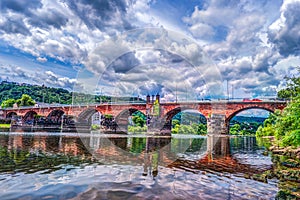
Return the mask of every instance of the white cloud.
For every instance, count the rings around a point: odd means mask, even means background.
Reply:
[[[36,60],[43,63],[46,62],[47,62],[47,58],[43,57],[38,57]]]
[[[300,0],[274,1],[270,0],[262,1],[233,1],[217,0],[205,1],[203,5],[194,7],[194,11],[181,19],[185,26],[178,27],[177,19],[169,20],[153,10],[153,6],[156,2],[151,0],[131,1],[88,1],[84,0],[74,1],[67,1],[34,0],[25,4],[19,1],[2,0],[1,4],[0,25],[0,39],[5,43],[19,50],[30,54],[35,57],[36,61],[47,64],[53,61],[83,66],[96,76],[100,76],[100,82],[110,88],[114,86],[113,81],[120,81],[120,92],[134,88],[139,88],[137,93],[145,93],[146,88],[159,90],[168,96],[167,91],[173,91],[176,86],[176,80],[183,81],[198,94],[204,96],[219,87],[215,93],[219,95],[224,92],[219,86],[227,79],[240,91],[247,92],[255,95],[269,91],[275,87],[282,86],[282,77],[290,72],[290,66],[297,65],[300,50],[299,43],[299,19]],[[58,86],[69,87],[76,81],[53,70],[40,77],[35,77],[21,66],[18,71],[5,67],[7,74],[12,74],[16,77],[30,78],[39,81],[43,81],[41,77]],[[179,32],[159,31],[155,28],[143,30],[144,27],[157,27],[162,25]],[[198,44],[180,33],[188,33],[196,39]],[[177,90],[183,94],[185,89],[177,84]],[[189,5],[184,5],[185,13],[190,10]],[[145,79],[150,82],[151,87],[145,83]],[[153,81],[158,81],[154,88]],[[131,29],[131,33],[123,32]],[[194,66],[188,68],[189,63]],[[89,78],[94,81],[94,76]]]

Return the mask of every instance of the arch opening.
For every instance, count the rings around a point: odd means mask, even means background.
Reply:
[[[28,125],[34,125],[37,115],[38,116],[36,112],[34,111],[29,111],[24,115],[23,120],[23,122]]]
[[[125,132],[129,134],[142,133],[148,132],[147,131],[147,116],[141,111],[137,109],[133,108],[128,108],[130,109],[123,110],[113,121],[115,122],[116,128],[123,132]]]
[[[47,117],[47,124],[56,125],[61,125],[65,114],[64,111],[60,110],[54,110],[52,111],[51,111]]]
[[[229,116],[227,120],[227,124],[229,132],[229,134],[236,135],[255,135],[256,132],[259,127],[264,125],[266,120],[273,111],[269,109],[265,108],[255,107],[251,107],[249,108],[245,108],[237,111],[230,116]]]
[[[12,119],[17,117],[17,113],[15,112],[9,112],[6,116],[7,119]]]
[[[77,119],[77,122],[81,125],[85,125],[93,130],[97,130],[101,129],[102,125],[103,125],[103,121],[105,116],[100,112],[98,110],[91,108],[89,108],[80,113]]]
[[[207,120],[205,116],[200,112],[198,110],[187,108],[182,108],[178,107],[168,112],[165,118],[166,118],[166,125],[168,125],[170,130],[172,134],[192,134],[203,135],[207,134]]]

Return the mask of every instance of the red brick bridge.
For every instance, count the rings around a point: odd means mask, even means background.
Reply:
[[[23,107],[2,109],[2,117],[6,118],[10,118],[14,115],[20,116],[24,119],[31,118],[36,115],[47,117],[60,117],[64,115],[73,116],[79,121],[89,121],[94,113],[99,112],[103,115],[113,115],[117,124],[121,127],[122,125],[127,126],[129,116],[138,110],[146,115],[153,114],[156,105],[158,111],[156,117],[159,121],[156,126],[161,130],[166,124],[170,124],[172,119],[176,114],[185,110],[192,110],[197,111],[206,117],[208,124],[208,133],[224,134],[228,133],[229,123],[232,118],[233,117],[240,112],[249,109],[261,109],[273,112],[277,109],[282,110],[288,104],[284,101],[240,101],[211,101],[185,102],[159,103],[159,95],[157,98],[158,105],[155,101],[148,99],[146,103],[123,103],[115,104],[107,103],[88,105],[54,105],[42,107],[38,106],[32,107]]]

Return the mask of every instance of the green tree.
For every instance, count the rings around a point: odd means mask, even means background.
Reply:
[[[300,93],[300,76],[297,77],[295,76],[291,77],[285,77],[287,83],[287,87],[286,88],[279,91],[277,95],[280,98],[289,98],[298,96]],[[299,74],[300,72],[300,67],[297,67],[298,71]]]
[[[236,135],[241,134],[241,128],[240,124],[234,124],[234,125],[230,127],[230,132],[229,130],[230,134]]]
[[[205,124],[200,123],[199,125],[198,123],[198,127],[197,134],[199,135],[203,135],[207,134],[207,125]]]
[[[16,100],[14,99],[8,99],[6,100],[1,103],[1,107],[4,108],[6,108],[13,107],[13,106],[16,102]]]
[[[132,120],[136,127],[137,126],[143,127],[145,123],[145,121],[142,117],[138,116],[134,116],[133,115]]]
[[[276,141],[278,145],[283,146],[290,146],[299,147],[300,145],[300,95],[296,96],[298,97],[293,98],[291,102],[289,102],[287,106],[281,113],[275,111],[275,115],[270,115],[269,119],[267,119],[271,122],[268,122],[268,121],[264,123],[264,127],[259,127],[256,133],[257,136],[275,136]]]
[[[176,125],[180,125],[180,121],[177,119],[173,119],[172,122],[172,128],[175,128]]]
[[[23,94],[21,98],[22,99],[19,99],[16,101],[19,107],[20,106],[31,106],[35,105],[35,101],[28,95],[27,94]]]

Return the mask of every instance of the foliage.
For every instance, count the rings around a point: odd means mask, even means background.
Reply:
[[[206,124],[207,122],[206,117],[201,114],[193,112],[179,112],[179,113],[175,115],[172,119],[172,127],[176,126],[175,125],[174,123],[179,123],[187,125],[194,123],[199,123]]]
[[[287,86],[286,88],[279,91],[277,95],[280,98],[289,98],[298,96],[300,93],[300,76],[296,77],[295,76],[291,77],[285,77],[286,83],[287,81]],[[300,72],[300,67],[297,67],[298,71],[299,74]]]
[[[16,100],[14,99],[8,99],[6,100],[1,103],[1,107],[4,108],[6,108],[13,107],[13,106],[16,102]]]
[[[10,128],[11,125],[9,124],[0,124],[0,128]]]
[[[207,134],[207,128],[206,124],[201,124],[203,123],[198,124],[194,123],[190,125],[180,124],[175,124],[175,125],[172,129],[172,134],[190,134],[203,135]]]
[[[2,102],[8,99],[21,99],[22,95],[26,94],[32,97],[32,99],[38,102],[52,103],[71,104],[72,102],[72,93],[67,90],[60,88],[52,88],[44,86],[37,85],[23,84],[11,82],[4,81],[0,83],[0,101]]]
[[[230,127],[230,132],[229,130],[230,134],[237,135],[239,134],[241,130],[241,126],[238,124],[234,124],[234,125]]]
[[[296,96],[298,97],[293,98],[291,102],[289,102],[287,106],[281,113],[278,110],[273,116],[272,114],[266,123],[264,123],[264,126],[259,128],[256,134],[258,136],[271,136],[269,135],[275,136],[277,144],[281,146],[290,146],[299,147],[300,145],[300,119],[299,121],[300,115],[300,95]]]
[[[128,132],[133,133],[140,133],[147,132],[147,127],[146,126],[142,127],[138,126],[128,126]]]
[[[91,130],[99,130],[100,129],[100,125],[94,124],[91,125]]]
[[[113,115],[111,114],[106,114],[105,113],[104,118],[108,119],[112,119],[113,117]]]
[[[145,121],[142,117],[138,116],[133,116],[133,118],[132,119],[135,126],[143,127],[145,125]]]
[[[35,105],[35,101],[28,95],[27,94],[23,94],[21,98],[21,99],[16,100],[16,101],[19,107],[20,106],[31,106]]]
[[[16,102],[18,106],[31,106],[35,105],[35,101],[28,95],[27,94],[23,94],[20,99],[14,100],[16,99],[8,99],[2,102],[1,105],[2,108],[13,107],[13,106]]]
[[[34,85],[22,83],[19,83],[3,81],[0,84],[0,103],[6,100],[11,99],[20,99],[24,93],[31,96],[34,101],[52,104],[53,103],[68,104],[72,104],[72,99],[73,93],[65,89],[61,88],[57,88],[47,87],[43,85]],[[113,97],[105,96],[81,94],[76,93],[73,97],[80,98],[82,95],[84,98],[83,102],[89,101],[91,103],[96,103],[111,102]],[[127,101],[132,97],[120,97],[117,101]],[[141,99],[136,97],[136,101],[144,101]],[[77,102],[81,102],[79,98],[74,101]],[[13,106],[8,106],[11,107]]]
[[[233,135],[255,135],[256,132],[259,128],[261,124],[262,126],[262,122],[255,122],[254,117],[244,117],[242,118],[246,121],[240,121],[232,120],[231,123],[229,130],[229,133]]]

